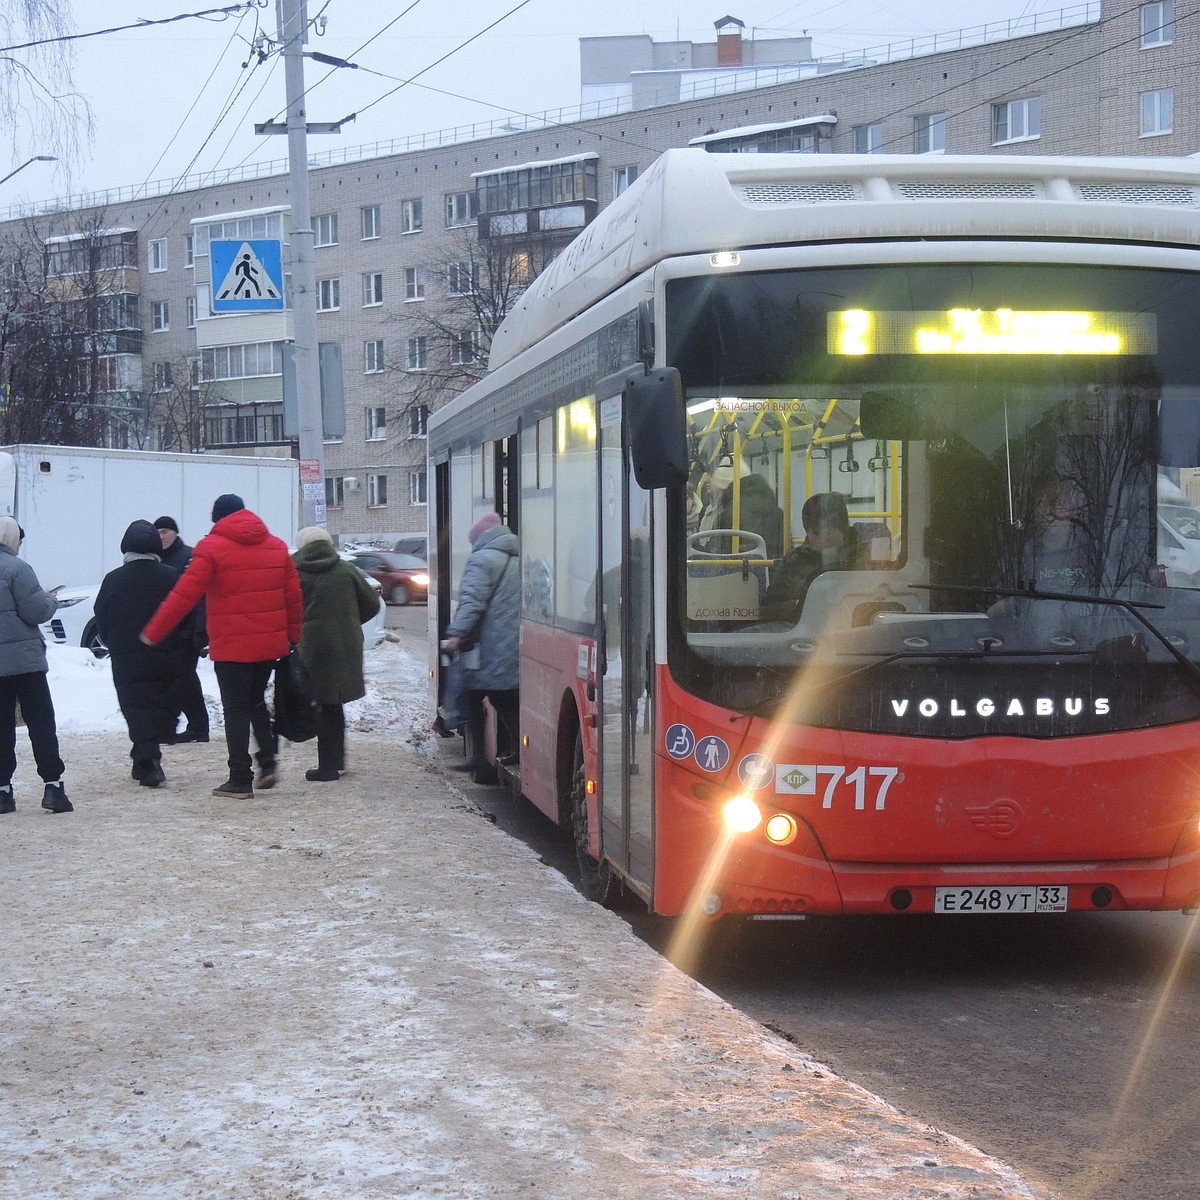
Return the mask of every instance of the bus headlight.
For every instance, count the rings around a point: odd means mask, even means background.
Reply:
[[[733,831],[739,833],[750,833],[761,823],[762,815],[758,805],[747,795],[738,795],[728,801],[722,811],[724,822]]]
[[[778,845],[787,845],[796,838],[798,830],[795,819],[787,813],[775,813],[766,821],[765,834],[770,841]]]

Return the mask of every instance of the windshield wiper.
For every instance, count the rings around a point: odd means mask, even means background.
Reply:
[[[1200,692],[1200,667],[1180,651],[1156,625],[1141,614],[1138,609],[1165,609],[1165,604],[1084,593],[1064,593],[1044,591],[1031,584],[1024,588],[1011,588],[999,586],[946,584],[938,585],[909,584],[912,590],[941,591],[1041,600],[1054,600],[1071,603],[1090,603],[1120,608],[1151,633],[1154,638],[1183,668]]]

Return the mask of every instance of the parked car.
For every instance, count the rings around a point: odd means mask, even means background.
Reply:
[[[392,547],[393,552],[412,555],[428,563],[428,538],[425,533],[401,535],[395,542]]]
[[[395,605],[403,605],[413,602],[426,602],[428,593],[429,581],[428,567],[424,560],[413,555],[386,551],[360,551],[353,554],[353,559],[362,571],[381,585],[383,596],[386,602]]]
[[[62,588],[57,593],[59,607],[50,619],[39,626],[47,642],[90,649],[97,658],[107,657],[107,648],[96,632],[94,604],[99,588],[99,584],[82,587]],[[375,616],[363,624],[364,646],[369,649],[379,645],[386,635],[385,620],[385,609],[380,582],[364,571],[363,573],[380,598],[379,610]]]

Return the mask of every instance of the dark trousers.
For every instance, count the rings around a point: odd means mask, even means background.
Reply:
[[[253,763],[249,750],[251,730],[258,748],[256,758],[261,768],[275,763],[277,742],[273,732],[271,714],[265,700],[265,691],[275,666],[274,660],[259,662],[215,662],[214,667],[221,696],[231,781],[241,783],[253,782]]]
[[[345,729],[344,710],[340,703],[328,704],[317,704],[317,734],[318,766],[320,770],[344,771],[344,733]]]
[[[208,735],[210,726],[209,716],[200,682],[197,674],[198,652],[190,646],[180,651],[181,672],[176,688],[176,701],[186,720],[186,728],[193,733]]]
[[[10,784],[16,767],[16,739],[15,706],[19,701],[34,755],[37,771],[43,782],[59,781],[65,768],[60,757],[53,704],[45,671],[23,674],[0,677],[0,784]]]
[[[130,755],[133,763],[133,777],[139,779],[145,777],[153,768],[161,763],[161,746],[159,741],[148,739],[133,739]]]

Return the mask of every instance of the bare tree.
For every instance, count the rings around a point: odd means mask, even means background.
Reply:
[[[179,452],[200,452],[206,448],[205,408],[217,398],[215,386],[210,382],[200,379],[198,370],[194,372],[194,360],[182,355],[179,359],[151,364],[155,376],[149,406],[149,420],[152,442],[157,450]]]
[[[93,131],[92,111],[84,98],[74,91],[71,70],[73,55],[70,42],[60,40],[73,31],[70,0],[10,0],[0,6],[0,38],[5,49],[0,50],[0,124],[14,156],[52,151],[65,161],[77,158],[84,144],[91,143]]]

